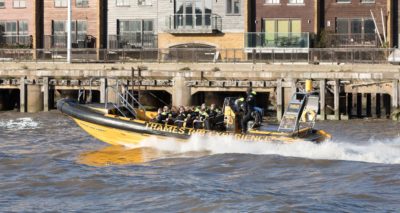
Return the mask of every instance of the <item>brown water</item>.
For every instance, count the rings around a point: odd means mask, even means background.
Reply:
[[[308,143],[285,144],[243,143],[224,138],[193,139],[188,143],[183,144],[172,141],[160,141],[149,139],[146,148],[113,147],[96,140],[85,133],[72,120],[54,111],[49,113],[23,114],[11,112],[0,113],[0,212],[85,211],[174,212],[178,211],[213,212],[247,212],[286,211],[323,212],[398,212],[400,208],[400,124],[386,120],[357,120],[337,122],[322,122],[316,126],[329,132],[335,137],[332,141],[320,145]]]

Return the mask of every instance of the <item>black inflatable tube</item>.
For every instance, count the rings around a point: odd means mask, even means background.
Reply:
[[[144,134],[157,135],[167,136],[179,138],[189,138],[189,135],[185,135],[169,134],[165,132],[158,131],[146,129],[145,125],[133,122],[126,121],[114,118],[107,117],[95,111],[85,107],[81,106],[75,100],[67,99],[62,99],[57,102],[57,109],[63,113],[74,118],[98,125],[105,126],[112,128],[118,129],[140,133]]]

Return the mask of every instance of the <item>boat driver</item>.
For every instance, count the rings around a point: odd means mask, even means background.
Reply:
[[[249,87],[247,90],[246,97],[245,101],[246,105],[244,113],[244,115],[241,122],[242,130],[242,134],[245,134],[247,131],[247,126],[249,121],[252,120],[252,112],[256,111],[255,110],[256,102],[256,92],[251,89],[253,88]]]

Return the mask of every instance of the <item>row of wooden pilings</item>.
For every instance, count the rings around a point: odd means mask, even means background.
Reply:
[[[354,118],[368,117],[377,118],[388,118],[391,112],[397,111],[399,104],[399,89],[398,80],[389,80],[384,83],[392,86],[391,89],[385,89],[379,90],[380,84],[376,83],[361,85],[356,85],[357,88],[362,87],[362,89],[354,89],[352,83],[345,84],[338,79],[332,80],[320,79],[313,81],[314,89],[319,90],[320,98],[320,107],[318,119],[323,120],[327,119],[332,120],[344,120]],[[77,90],[83,87],[78,85],[55,85],[51,83],[51,77],[43,77],[39,79],[29,79],[25,77],[21,77],[16,85],[5,85],[4,83],[0,85],[0,107],[10,100],[9,96],[1,95],[1,90],[8,89],[19,89],[19,112],[32,112],[47,111],[54,108],[55,102],[60,97],[56,97],[55,90]],[[290,97],[294,92],[302,89],[301,83],[305,80],[293,79],[277,79],[271,88],[259,88],[255,87],[254,90],[273,94],[268,97],[275,97],[270,100],[270,104],[273,105],[276,112],[277,119],[280,120]],[[178,76],[171,79],[171,85],[145,87],[146,90],[164,90],[171,94],[172,99],[171,104],[176,106],[183,105],[191,105],[193,97],[193,90],[202,91],[202,89],[188,86],[188,79],[182,76]],[[106,101],[114,101],[117,95],[107,89],[111,85],[115,84],[116,79],[99,78],[96,84],[84,88],[98,91],[99,95],[98,102],[103,103]],[[225,88],[215,88],[215,92],[232,91],[237,92],[246,90],[246,87],[238,88],[227,87]],[[214,89],[207,88],[208,93]],[[129,80],[125,80],[129,86]]]

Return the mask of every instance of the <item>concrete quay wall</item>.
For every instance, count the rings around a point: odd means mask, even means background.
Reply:
[[[268,93],[272,97],[271,102],[277,114],[279,120],[291,94],[303,88],[304,80],[309,79],[314,80],[314,88],[320,91],[320,119],[345,119],[362,116],[373,117],[389,117],[390,112],[395,112],[399,106],[399,92],[400,66],[385,64],[301,64],[227,63],[144,63],[105,64],[99,63],[90,64],[42,63],[27,62],[21,63],[8,62],[0,64],[0,91],[10,89],[19,90],[19,106],[21,112],[35,112],[49,109],[54,99],[54,90],[96,90],[100,92],[100,102],[114,99],[116,95],[106,89],[116,85],[136,86],[141,85],[143,90],[164,90],[172,95],[172,105],[190,105],[193,95],[199,92],[236,92],[245,91],[250,84],[256,91]],[[0,109],[9,98],[5,95],[0,95]]]

